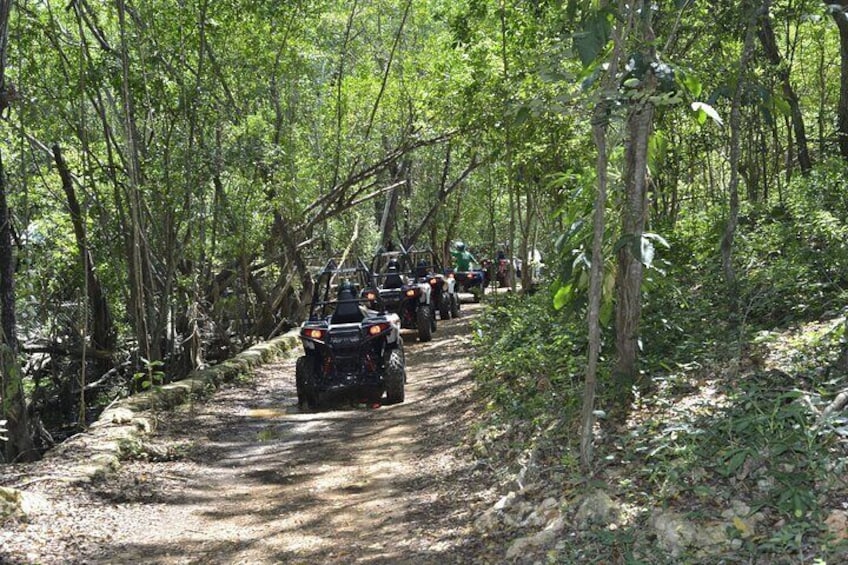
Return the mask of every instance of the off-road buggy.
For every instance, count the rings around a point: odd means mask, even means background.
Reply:
[[[402,328],[417,330],[419,341],[426,342],[432,340],[432,332],[436,330],[436,320],[433,307],[431,286],[426,282],[419,282],[415,275],[411,260],[405,251],[378,252],[374,257],[370,268],[377,285],[372,291],[365,294],[370,298],[379,299],[386,311],[398,314]]]
[[[456,290],[456,281],[453,275],[446,275],[436,254],[432,249],[428,248],[417,249],[413,247],[407,250],[407,254],[414,267],[417,280],[429,284],[431,288],[431,302],[438,309],[440,320],[446,320],[452,317],[458,317],[460,313],[460,302]]]
[[[357,401],[380,402],[385,393],[385,404],[403,403],[406,377],[404,352],[398,315],[386,311],[379,296],[364,297],[363,292],[373,292],[374,282],[369,269],[360,259],[354,267],[341,268],[331,259],[317,276],[311,303],[309,319],[301,325],[300,336],[305,352],[296,362],[296,386],[299,406],[305,405],[313,409],[319,408],[324,400],[334,397],[344,397]]]

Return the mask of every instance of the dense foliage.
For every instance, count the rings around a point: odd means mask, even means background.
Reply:
[[[844,236],[848,211],[836,187],[847,182],[845,168],[830,164],[793,180],[783,204],[746,207],[741,225],[737,260],[743,267],[741,301],[745,306],[738,316],[729,309],[717,245],[717,214],[691,214],[677,223],[668,248],[660,253],[662,266],[646,280],[643,333],[642,386],[627,419],[612,421],[605,414],[617,394],[612,369],[614,351],[610,339],[605,340],[598,402],[600,450],[591,474],[640,511],[618,535],[581,534],[576,546],[600,559],[622,543],[629,558],[665,563],[647,524],[651,508],[673,508],[706,521],[721,519],[721,507],[742,502],[759,521],[756,537],[740,522],[737,546],[729,553],[710,556],[780,562],[786,554],[841,560],[845,554],[823,524],[844,497],[844,462],[848,447],[845,415],[827,412],[847,385],[845,305],[848,295]],[[496,301],[478,323],[476,372],[490,409],[489,426],[502,430],[496,442],[517,467],[529,451],[543,452],[546,465],[563,470],[567,481],[578,481],[583,474],[574,455],[579,448],[578,424],[586,350],[584,319],[580,309],[553,309],[554,293],[539,293],[531,297]],[[576,553],[561,552],[559,559],[575,558]]]

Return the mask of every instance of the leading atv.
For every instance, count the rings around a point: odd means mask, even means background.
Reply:
[[[379,300],[387,311],[399,315],[401,328],[416,329],[419,341],[428,343],[432,338],[432,332],[436,330],[436,319],[434,315],[431,286],[427,283],[418,281],[414,275],[413,268],[409,257],[405,251],[390,251],[376,254],[372,262],[371,269],[377,285],[372,291],[365,293],[368,297]]]
[[[299,407],[305,405],[312,409],[318,409],[324,400],[331,396],[341,396],[378,404],[385,393],[385,404],[403,403],[406,377],[403,343],[400,333],[400,320],[397,314],[387,312],[378,297],[364,297],[362,292],[375,286],[368,267],[362,262],[351,268],[339,268],[332,259],[317,276],[311,303],[309,319],[301,325],[300,336],[305,354],[298,359],[296,365],[296,385]]]
[[[480,265],[477,260],[467,249],[463,242],[459,241],[455,243],[455,249],[450,252],[455,261],[455,269],[447,271],[455,276],[458,292],[472,293],[475,302],[479,302],[489,282],[485,271]]]
[[[445,274],[437,255],[432,249],[428,248],[417,249],[413,247],[406,251],[410,260],[415,266],[415,276],[419,282],[425,282],[431,286],[431,302],[438,310],[440,319],[445,320],[458,317],[460,313],[460,302],[457,292],[457,284],[454,276]]]

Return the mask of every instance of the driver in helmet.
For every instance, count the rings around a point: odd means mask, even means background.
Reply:
[[[462,241],[458,241],[455,246],[456,250],[451,252],[456,264],[456,270],[459,272],[463,272],[471,270],[472,263],[477,263],[476,258],[467,249],[465,245]]]

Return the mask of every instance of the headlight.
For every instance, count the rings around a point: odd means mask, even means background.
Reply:
[[[417,291],[414,289],[410,289],[406,291],[406,296],[410,297],[414,297],[415,296]]]

